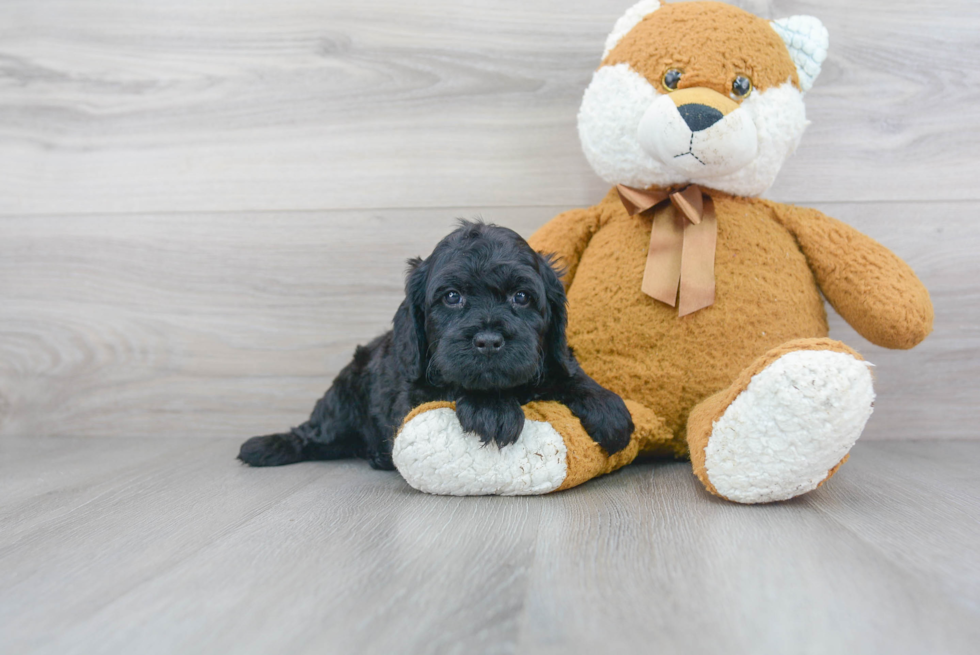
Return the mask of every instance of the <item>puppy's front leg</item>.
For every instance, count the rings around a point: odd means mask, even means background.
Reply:
[[[611,455],[620,451],[628,445],[634,429],[632,418],[623,400],[616,394],[602,387],[583,371],[579,369],[562,387],[557,399],[566,405],[579,420],[590,437]]]
[[[499,448],[515,443],[522,430],[525,418],[519,402],[512,394],[463,392],[456,398],[456,414],[464,431],[477,433],[483,443],[495,442]]]

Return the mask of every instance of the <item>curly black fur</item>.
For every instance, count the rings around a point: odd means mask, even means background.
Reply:
[[[521,405],[533,400],[556,400],[567,405],[593,439],[612,455],[626,446],[634,426],[621,398],[597,384],[580,368],[566,341],[566,298],[562,284],[550,260],[533,251],[517,233],[499,226],[462,221],[460,227],[443,239],[428,258],[410,260],[405,297],[393,320],[394,329],[355,351],[353,360],[342,370],[315,407],[309,420],[286,433],[254,437],[243,443],[238,459],[253,466],[274,466],[309,460],[363,457],[377,469],[393,469],[392,444],[396,431],[411,408],[431,400],[455,400],[456,413],[464,429],[478,434],[483,442],[503,447],[516,442],[525,421]]]

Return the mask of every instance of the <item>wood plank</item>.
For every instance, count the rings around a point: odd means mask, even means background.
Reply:
[[[0,433],[23,435],[95,435],[244,436],[278,430],[303,421],[334,375],[349,359],[355,346],[386,330],[403,295],[405,260],[411,256],[424,255],[455,225],[455,216],[474,216],[473,210],[396,210],[392,211],[295,214],[24,217],[0,219],[5,238],[0,245]],[[495,210],[493,217],[527,232],[558,209]]]
[[[122,476],[101,461],[89,462],[85,469],[94,476],[53,499],[44,493],[5,516],[0,544],[0,630],[5,652],[17,652],[51,638],[52,628],[89,615],[127,591],[137,587],[221,535],[225,534],[324,475],[325,470],[309,467],[270,470],[266,475],[256,476],[234,459],[238,444],[230,440],[174,440],[183,446],[143,462],[133,456],[131,466]],[[48,464],[40,448],[33,462],[12,474],[23,479],[45,470]],[[60,446],[76,450],[86,449],[88,440],[58,440]],[[339,464],[330,471],[339,478],[357,463]],[[151,440],[140,440],[151,454],[158,448]]]
[[[822,495],[805,498],[808,506],[819,510],[869,543],[902,570],[923,578],[937,581],[945,593],[962,607],[976,611],[980,606],[980,560],[977,556],[977,527],[980,522],[980,482],[977,475],[977,446],[971,442],[943,441],[926,445],[921,442],[904,442],[859,449],[847,464],[847,474],[827,485]],[[867,521],[867,515],[872,507],[877,520]]]
[[[267,518],[225,537],[154,580],[104,607],[52,641],[45,651],[56,652],[75,643],[103,643],[108,651],[123,651],[146,642],[146,634],[167,634],[168,648],[185,653],[207,653],[230,648],[237,652],[345,653],[512,652],[521,615],[524,583],[531,564],[538,513],[525,498],[500,504],[498,499],[444,499],[381,487],[366,474],[362,482],[351,487],[309,488],[267,514]],[[124,614],[133,617],[121,630],[119,620]],[[213,572],[202,578],[204,568]]]
[[[554,498],[556,506],[541,527],[539,542],[552,544],[548,552],[540,549],[529,590],[528,617],[518,652],[559,653],[571,642],[578,652],[653,652],[734,653],[842,652],[883,653],[970,652],[977,634],[977,606],[951,595],[943,576],[921,574],[885,557],[875,536],[904,529],[919,546],[930,540],[921,516],[942,499],[934,490],[904,493],[906,476],[915,470],[915,457],[905,458],[900,476],[867,480],[845,466],[840,475],[852,481],[851,493],[831,494],[838,481],[799,500],[760,506],[736,506],[708,495],[683,464],[653,466],[652,474],[630,467],[618,474]],[[874,467],[878,452],[893,444],[858,444],[852,458]],[[854,503],[851,521],[836,520],[842,495]],[[975,517],[979,490],[975,479],[968,486]],[[890,518],[901,512],[906,520],[901,526],[889,526],[879,511]],[[975,541],[979,524],[975,520],[963,528]],[[977,444],[969,444],[970,460],[976,462]],[[856,532],[841,528],[846,523],[866,527]],[[941,521],[946,528],[953,524],[948,513]],[[976,564],[976,553],[969,552],[970,568]],[[940,554],[932,549],[922,559]],[[918,451],[931,448],[919,442]]]
[[[479,652],[491,652],[515,638],[523,593],[521,583],[532,561],[538,511],[529,499],[446,499],[413,492],[397,474],[371,471],[364,462],[311,463],[277,469],[247,469],[229,459],[229,440],[205,440],[162,460],[142,476],[36,530],[0,551],[0,608],[0,630],[9,653],[30,647],[35,652],[66,652],[82,644],[97,644],[102,651],[216,652],[231,647],[237,652],[321,652],[326,643],[336,652],[414,652],[464,644]],[[71,549],[58,549],[62,536],[70,536]],[[328,642],[315,638],[329,631]],[[120,612],[132,618],[120,624]],[[249,520],[265,513],[268,520]],[[201,565],[212,572],[202,577]]]
[[[0,543],[7,543],[20,530],[29,528],[52,512],[56,514],[72,511],[73,503],[83,503],[120,481],[144,474],[147,466],[160,456],[188,446],[179,439],[89,439],[82,437],[67,437],[56,439],[4,437],[0,441],[0,522],[6,526],[0,537]],[[32,470],[32,475],[23,475],[24,470]]]
[[[444,498],[415,493],[395,474],[372,471],[362,462],[318,462],[273,469],[245,469],[227,457],[229,440],[183,440],[184,447],[159,456],[155,440],[41,438],[20,443],[37,454],[5,472],[19,486],[45,470],[52,444],[82,457],[84,449],[128,442],[146,447],[127,451],[145,473],[81,504],[58,517],[47,508],[42,489],[35,498],[44,519],[14,541],[0,545],[0,637],[6,653],[122,652],[469,653],[719,652],[760,654],[793,652],[972,653],[980,633],[980,557],[973,546],[980,537],[980,445],[975,442],[859,443],[850,462],[827,486],[797,500],[762,506],[740,506],[716,499],[702,489],[686,463],[641,463],[573,490],[539,498]],[[82,467],[93,480],[116,465],[90,458]],[[0,516],[0,534],[6,534],[12,520]]]
[[[385,330],[401,298],[405,258],[427,254],[458,216],[475,216],[474,209],[177,215],[29,216],[0,218],[0,396],[0,435],[146,436],[244,436],[278,430],[300,423],[358,344]],[[977,314],[980,232],[975,210],[968,204],[844,203],[817,206],[877,238],[911,263],[932,291],[937,310],[936,332],[912,352],[893,352],[871,346],[836,318],[831,334],[855,346],[877,365],[878,401],[866,438],[977,438],[972,409],[980,400],[980,359],[980,318]],[[489,208],[482,215],[527,234],[564,208]],[[921,219],[923,210],[946,216],[941,226]]]
[[[632,0],[505,0],[492,4],[426,0],[416,3],[371,0],[355,3],[326,3],[315,0],[247,0],[230,4],[175,0],[165,6],[121,0],[11,0],[0,5],[0,85],[0,214],[284,210],[390,207],[586,205],[605,191],[580,154],[575,125],[578,103],[596,65],[607,32]],[[741,4],[770,17],[812,12],[829,27],[833,44],[824,74],[807,98],[812,127],[771,193],[777,199],[799,202],[975,199],[980,139],[974,120],[980,93],[980,5],[970,0],[867,2],[750,1]]]

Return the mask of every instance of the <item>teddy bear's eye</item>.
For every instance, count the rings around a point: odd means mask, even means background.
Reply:
[[[732,84],[732,94],[733,98],[738,99],[747,97],[752,92],[753,88],[752,81],[747,77],[742,75],[738,75]]]
[[[682,76],[682,72],[677,69],[669,69],[663,74],[662,83],[665,88],[669,90],[676,90],[679,82]]]

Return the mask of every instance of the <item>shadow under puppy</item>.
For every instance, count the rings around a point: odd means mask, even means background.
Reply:
[[[309,460],[363,457],[375,468],[393,470],[392,442],[405,416],[417,405],[436,400],[455,401],[456,414],[464,430],[477,434],[483,442],[505,447],[517,441],[525,422],[521,405],[538,399],[563,402],[578,418],[589,435],[611,455],[627,446],[634,426],[622,398],[600,386],[581,369],[566,342],[566,298],[560,279],[549,260],[534,251],[515,231],[493,225],[461,221],[461,226],[444,238],[426,260],[410,259],[405,298],[393,318],[393,330],[356,349],[354,356],[316,405],[309,420],[285,433],[250,438],[241,446],[239,459],[253,466],[274,466]]]

